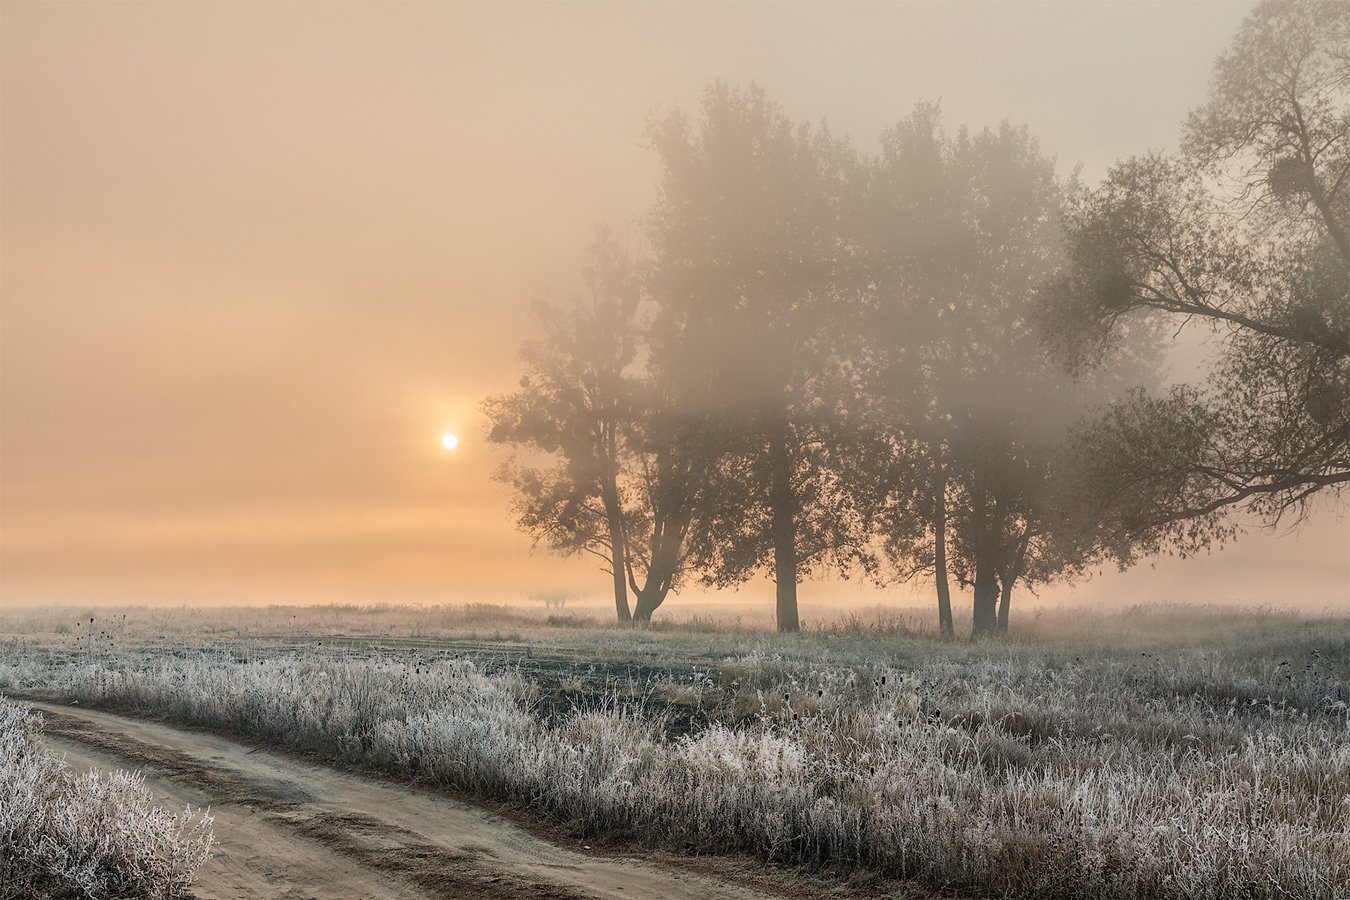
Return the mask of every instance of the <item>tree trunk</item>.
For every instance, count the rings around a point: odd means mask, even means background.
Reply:
[[[630,570],[629,576],[631,586],[637,598],[633,619],[635,623],[644,624],[650,623],[652,615],[664,600],[669,591],[672,580],[653,564],[648,567],[643,587],[639,588]]]
[[[997,613],[996,634],[1001,637],[1006,636],[1008,632],[1009,609],[1012,591],[1016,578],[1006,575],[1003,580],[1001,593]]]
[[[637,601],[633,615],[634,622],[644,624],[650,623],[654,611],[663,603],[668,591],[659,587],[654,587],[637,593]]]
[[[997,624],[997,606],[999,591],[995,568],[987,551],[978,551],[976,557],[973,616],[972,640],[991,637],[996,634]]]
[[[940,455],[940,447],[935,447],[936,482],[934,493],[934,511],[933,524],[935,541],[934,563],[940,630],[941,636],[949,638],[954,635],[954,628],[947,568],[945,532],[946,524],[945,493],[945,476]]]
[[[776,617],[778,632],[797,632],[800,628],[797,603],[798,568],[795,541],[795,502],[791,480],[791,462],[787,446],[787,422],[780,419],[771,430],[769,437],[770,495],[776,590]]]
[[[612,567],[614,571],[613,581],[617,620],[621,623],[627,623],[631,621],[631,616],[627,594],[627,588],[624,576],[624,553],[621,541],[616,541],[613,553]]]
[[[632,620],[628,601],[626,577],[627,563],[621,512],[618,507],[618,497],[617,486],[609,483],[604,485],[602,498],[605,505],[611,544],[611,562],[617,618],[620,623],[627,623]]]
[[[690,521],[690,514],[683,511],[678,515],[670,518],[657,517],[653,527],[650,547],[651,555],[643,586],[639,587],[630,568],[629,575],[630,586],[637,597],[633,620],[640,623],[649,623],[654,612],[664,601],[670,592],[681,564],[682,546]]]
[[[1002,586],[997,618],[997,635],[1006,636],[1008,632],[1010,603],[1013,587],[1018,579],[1025,573],[1026,558],[1034,536],[1030,526],[1026,526],[1018,543],[1013,560],[999,574]]]
[[[937,530],[935,540],[936,544],[935,551],[936,586],[940,631],[941,637],[948,638],[954,636],[954,624],[947,568],[945,538],[944,530]],[[935,527],[945,529],[945,524]]]

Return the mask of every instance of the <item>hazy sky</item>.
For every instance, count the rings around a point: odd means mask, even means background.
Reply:
[[[484,444],[479,400],[513,386],[529,300],[570,295],[594,224],[605,220],[634,235],[655,191],[656,159],[642,142],[646,120],[661,107],[691,107],[707,80],[758,81],[796,118],[822,119],[864,148],[919,100],[941,100],[950,124],[1026,123],[1068,171],[1077,164],[1093,180],[1119,156],[1173,147],[1185,112],[1204,100],[1210,65],[1250,6],[1244,3],[691,4],[3,3],[0,40],[0,602],[112,601],[511,600],[540,589],[604,593],[607,580],[590,565],[534,553],[506,519],[506,490],[487,478],[501,455]],[[1350,596],[1350,525],[1325,512],[1297,536],[1250,536],[1219,556],[1095,579],[1077,590],[1084,596],[1345,604]],[[834,597],[856,601],[858,590],[831,584],[801,589],[804,616]],[[447,429],[463,441],[453,455],[438,444]]]

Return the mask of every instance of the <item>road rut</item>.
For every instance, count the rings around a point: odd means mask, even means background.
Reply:
[[[592,856],[555,845],[492,813],[448,797],[339,771],[215,736],[93,710],[36,702],[30,704],[44,715],[47,739],[73,766],[141,769],[151,790],[167,805],[211,806],[218,846],[199,876],[194,892],[202,900],[241,900],[247,898],[350,900],[369,898],[543,898],[547,900],[583,900],[587,898],[660,898],[672,900],[756,900],[773,896],[702,874],[627,858]]]

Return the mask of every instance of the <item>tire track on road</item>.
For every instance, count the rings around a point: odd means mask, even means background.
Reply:
[[[402,897],[579,900],[587,898],[662,898],[666,900],[759,900],[772,896],[701,874],[631,859],[586,855],[554,845],[499,816],[451,798],[342,772],[212,735],[88,709],[36,702],[30,704],[44,716],[44,730],[58,748],[66,750],[73,764],[144,768],[149,786],[174,805],[212,806],[220,848],[201,873],[196,891],[199,897],[232,900],[245,897],[306,898]]]

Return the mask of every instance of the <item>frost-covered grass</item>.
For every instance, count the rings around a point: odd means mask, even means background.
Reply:
[[[0,687],[41,688],[90,703],[165,716],[515,804],[571,826],[589,838],[696,853],[742,853],[815,869],[872,870],[964,894],[1054,898],[1334,898],[1350,896],[1350,625],[1344,618],[1213,614],[1164,609],[1100,619],[1096,628],[1037,633],[1007,645],[946,644],[855,623],[795,638],[612,632],[542,636],[505,662],[500,642],[474,660],[462,648],[254,644],[249,652],[184,643],[178,648],[122,646],[87,653],[11,638],[11,666],[0,665]],[[627,653],[642,674],[617,680],[612,662]],[[696,727],[671,728],[671,718],[692,708],[705,714]],[[576,656],[562,678],[551,666]]]
[[[138,774],[123,772],[74,774],[60,758],[40,745],[37,716],[0,696],[0,898],[170,898],[184,896],[211,847],[210,816],[189,811],[174,816],[157,805]]]

